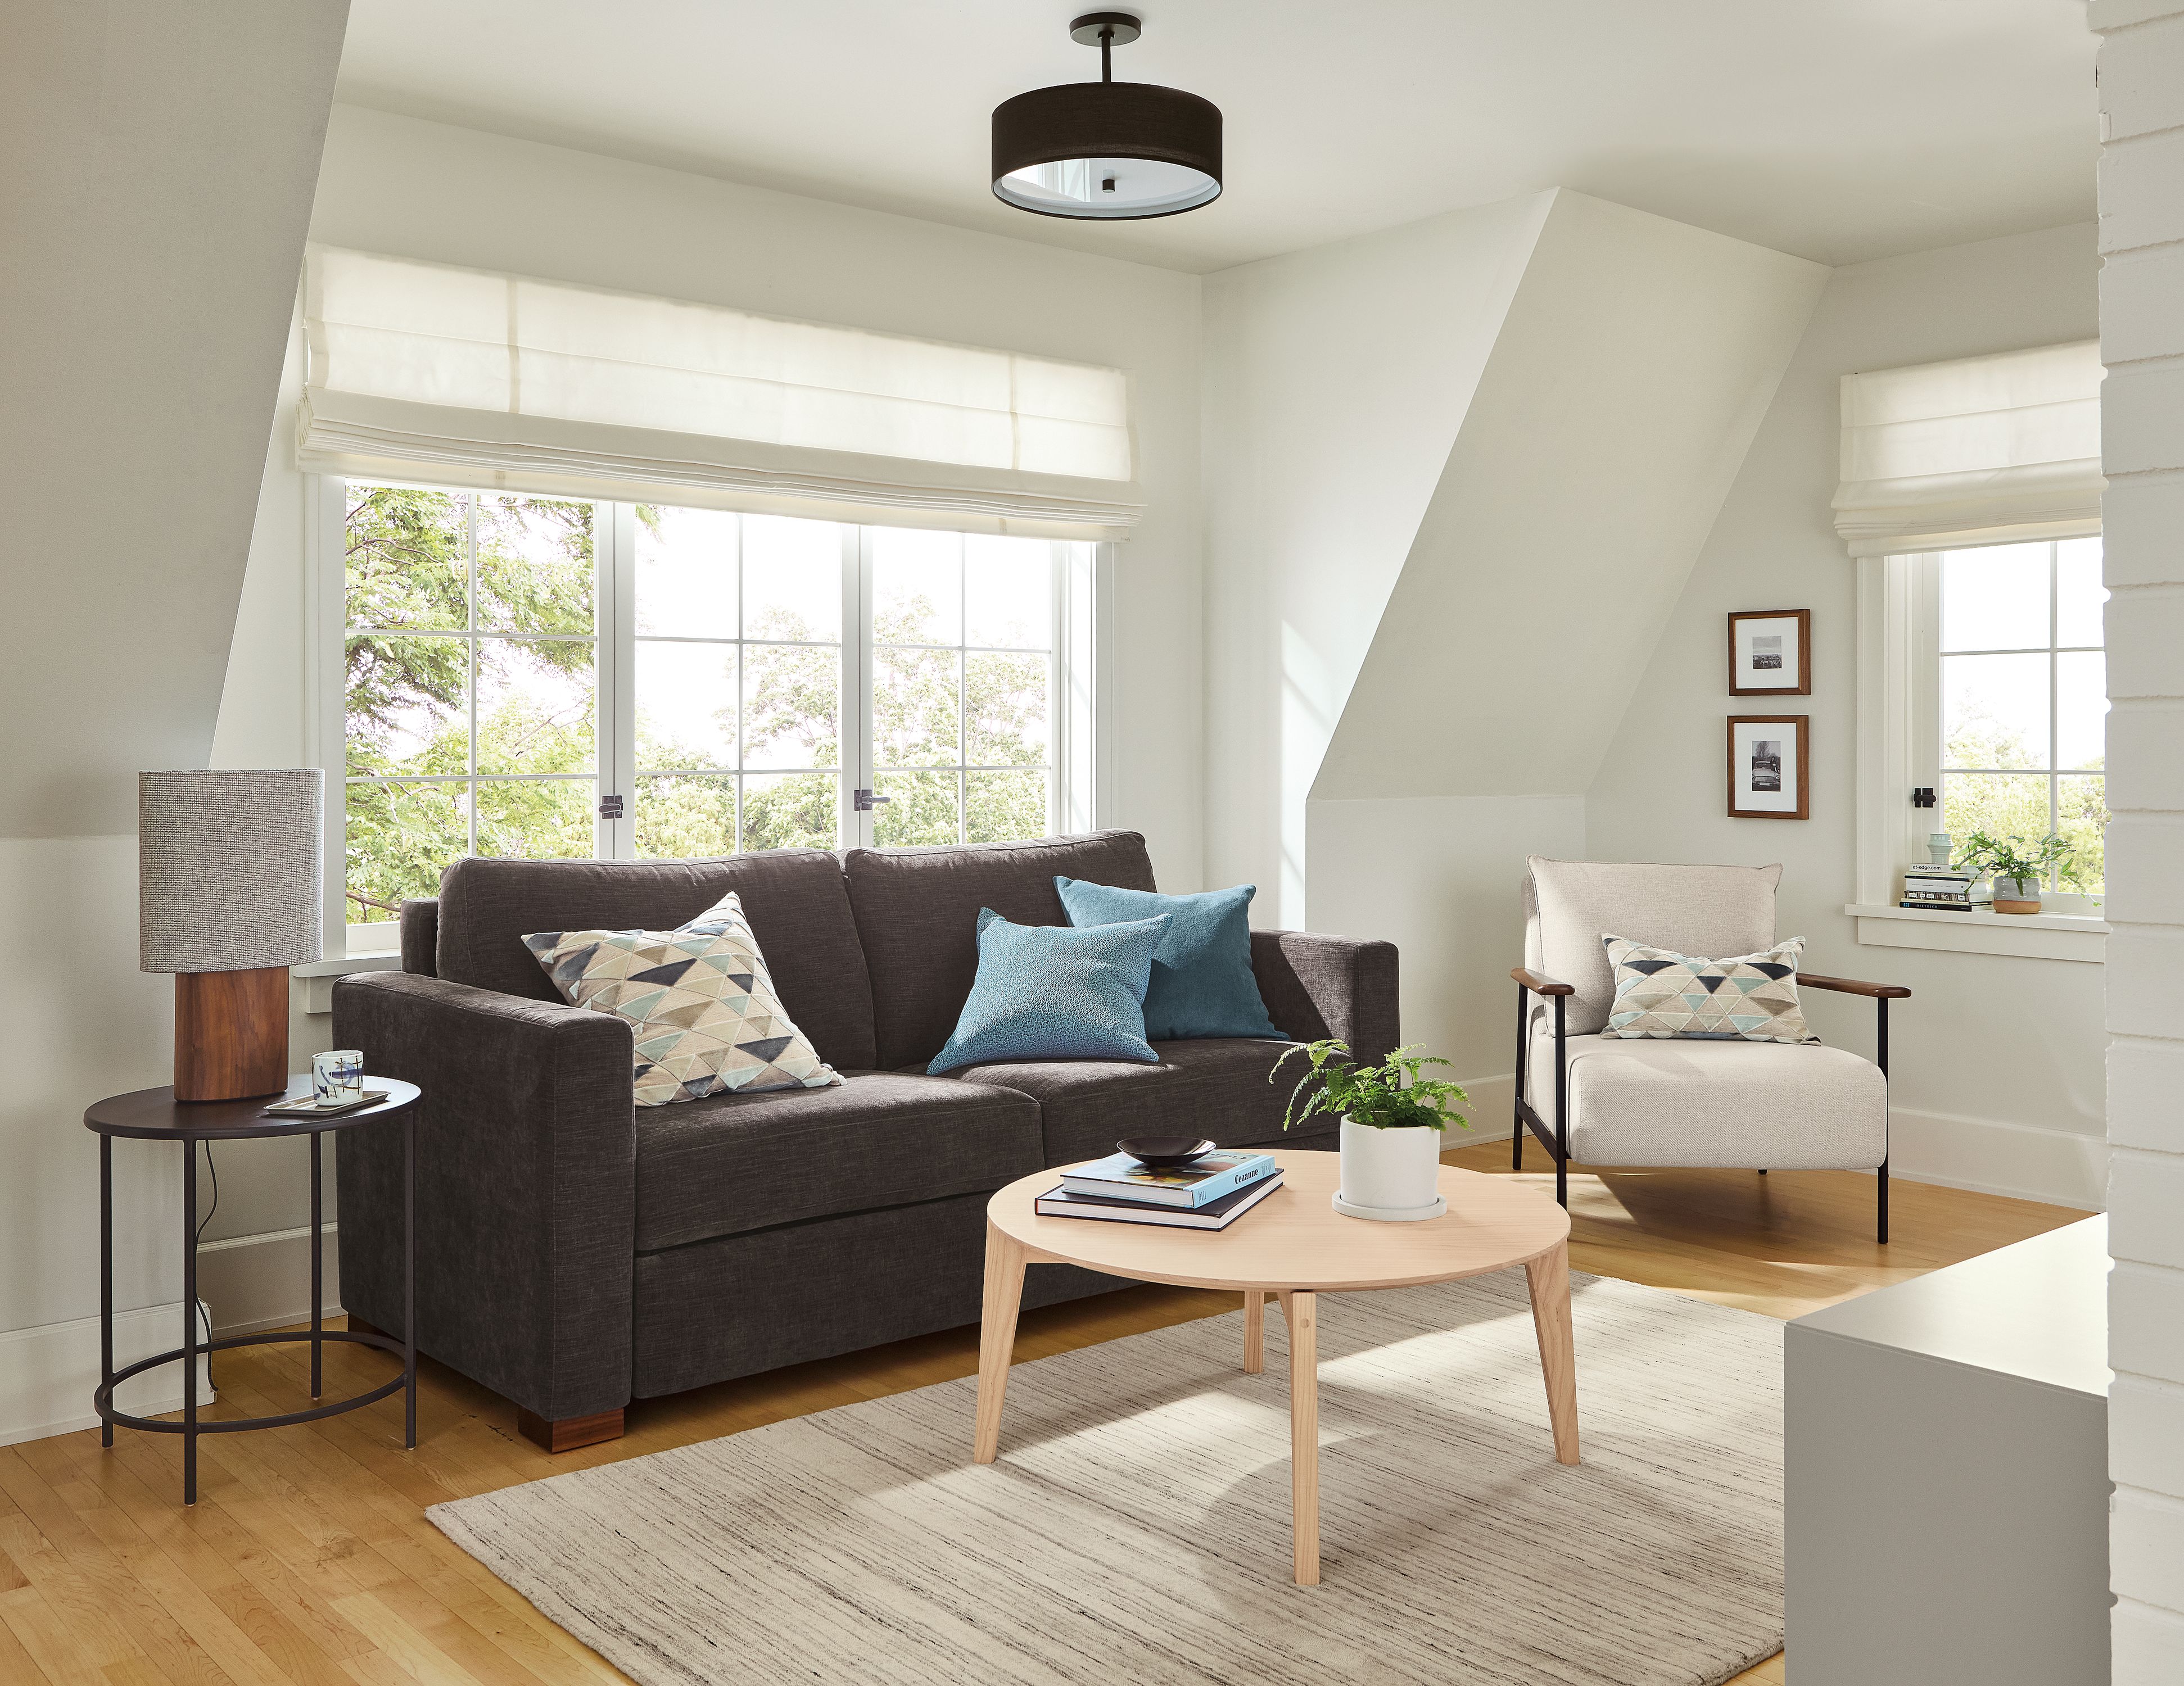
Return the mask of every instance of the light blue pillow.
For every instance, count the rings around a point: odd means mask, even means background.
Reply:
[[[1251,885],[1190,895],[1173,896],[1056,877],[1055,884],[1073,926],[1088,928],[1166,915],[1172,922],[1156,952],[1143,1005],[1146,1038],[1152,1041],[1219,1038],[1280,1038],[1268,1014],[1251,967],[1248,907],[1256,891]]]
[[[981,909],[978,924],[978,965],[972,988],[947,1045],[928,1066],[929,1075],[972,1064],[1004,1060],[1098,1059],[1158,1063],[1145,1038],[1142,1006],[1154,954],[1171,921],[1162,917],[1088,928],[1016,926],[989,909]]]

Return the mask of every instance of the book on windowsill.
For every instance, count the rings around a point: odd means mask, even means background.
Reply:
[[[1062,1173],[1062,1187],[1075,1194],[1187,1209],[1206,1205],[1243,1187],[1274,1174],[1279,1168],[1269,1154],[1251,1149],[1212,1152],[1186,1166],[1155,1168],[1121,1152]]]
[[[1272,1175],[1251,1182],[1206,1205],[1192,1209],[1150,1205],[1136,1199],[1108,1199],[1078,1194],[1060,1187],[1037,1199],[1034,1208],[1039,1215],[1214,1231],[1223,1230],[1280,1187],[1283,1180],[1279,1169]]]

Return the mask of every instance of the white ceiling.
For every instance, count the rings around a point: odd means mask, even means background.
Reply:
[[[988,113],[1000,100],[1029,87],[1097,76],[1097,54],[1067,40],[1066,22],[1091,0],[354,0],[337,97],[365,105],[1184,270],[1210,270],[1558,184],[1831,264],[2091,219],[2094,213],[2093,41],[2072,0],[1145,0],[1145,38],[1116,54],[1118,76],[1184,87],[1215,101],[1226,114],[1226,192],[1214,205],[1173,219],[1087,227],[1014,211],[992,199],[987,178]]]

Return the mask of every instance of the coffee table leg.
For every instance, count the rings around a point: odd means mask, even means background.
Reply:
[[[1525,1266],[1545,1380],[1557,1458],[1566,1466],[1580,1463],[1574,1362],[1567,1244],[1563,1243]]]
[[[994,1462],[997,1455],[1000,1423],[1015,1337],[1027,1259],[1022,1246],[989,1222],[987,1233],[973,1461],[983,1464]]]
[[[1294,1580],[1298,1585],[1318,1585],[1320,1581],[1318,1520],[1318,1485],[1316,1330],[1316,1295],[1309,1291],[1279,1294],[1288,1332],[1292,1438],[1293,1550]]]
[[[1243,1369],[1247,1373],[1262,1373],[1264,1366],[1264,1296],[1263,1291],[1246,1289],[1243,1292],[1244,1325]]]

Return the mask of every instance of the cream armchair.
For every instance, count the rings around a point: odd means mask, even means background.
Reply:
[[[1547,1149],[1556,1166],[1557,1199],[1567,1205],[1567,1166],[1573,1160],[1591,1165],[1876,1170],[1879,1241],[1888,1241],[1888,1003],[1910,996],[1908,988],[1798,972],[1798,985],[1873,998],[1878,1012],[1877,1064],[1837,1048],[1730,1040],[1603,1038],[1613,991],[1605,934],[1711,960],[1758,952],[1775,942],[1775,896],[1781,868],[1567,863],[1531,857],[1524,885],[1525,964],[1510,973],[1519,987],[1516,1114],[1512,1164],[1520,1169],[1527,1130]]]

